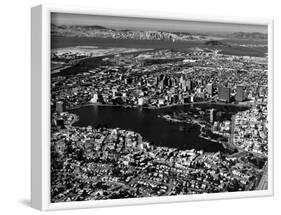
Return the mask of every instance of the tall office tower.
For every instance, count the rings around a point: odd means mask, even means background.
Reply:
[[[267,92],[267,91],[266,87],[262,87],[262,85],[259,89],[259,96],[262,97],[266,96]]]
[[[211,124],[215,121],[214,120],[215,109],[211,108],[213,109],[210,109],[210,122]]]
[[[175,87],[177,83],[175,78],[172,78],[171,81],[171,86]]]
[[[184,83],[181,83],[181,87],[183,91],[187,91],[187,87],[186,82],[182,82]]]
[[[92,98],[91,101],[93,103],[97,103],[98,101],[98,94],[96,93],[94,93]]]
[[[112,97],[116,97],[117,89],[113,88],[112,91]]]
[[[64,112],[64,103],[61,101],[57,101],[56,104],[56,112],[60,113]]]
[[[229,103],[227,102],[230,102],[230,88],[221,86],[218,88],[218,94],[219,100]]]
[[[213,85],[214,84],[211,83],[207,84],[206,89],[208,94],[212,96],[213,96]]]
[[[159,77],[157,77],[159,76],[155,77],[153,84],[155,86],[157,86],[159,82]]]
[[[178,94],[178,99],[180,104],[183,104],[184,103],[183,96],[182,94]]]
[[[144,98],[138,98],[138,105],[143,106],[144,104]]]
[[[158,86],[161,91],[164,87],[164,81],[163,80],[159,82],[159,86]]]
[[[179,81],[181,84],[184,83],[184,77],[182,75],[179,80]]]
[[[137,136],[137,146],[140,148],[138,149],[143,149],[143,144],[142,137],[139,133]]]
[[[194,102],[194,96],[192,94],[190,97],[190,101],[191,103]]]
[[[240,102],[244,101],[245,97],[244,92],[244,86],[237,86],[237,90],[235,98],[235,100]]]
[[[187,90],[192,90],[193,86],[192,87],[193,84],[191,80],[187,80],[186,83]]]

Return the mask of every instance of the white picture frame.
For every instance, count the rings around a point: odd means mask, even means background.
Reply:
[[[32,53],[32,60],[31,64],[32,76],[31,78],[32,86],[31,94],[32,98],[31,108],[32,122],[31,171],[31,206],[39,210],[54,210],[101,207],[146,204],[181,202],[223,199],[240,198],[267,196],[272,196],[274,191],[273,172],[273,152],[274,148],[273,143],[273,50],[273,19],[229,17],[215,17],[196,15],[178,14],[176,11],[167,13],[161,12],[101,9],[67,6],[39,5],[31,9],[31,23],[32,29],[31,33]],[[256,191],[248,191],[228,193],[216,193],[195,195],[173,196],[126,199],[76,202],[50,203],[50,24],[50,12],[102,15],[148,18],[199,21],[230,23],[255,24],[260,24],[268,26],[268,103],[268,190]]]

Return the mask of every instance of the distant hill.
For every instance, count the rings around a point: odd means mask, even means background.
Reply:
[[[52,24],[51,28],[51,32],[52,36],[78,37],[86,37],[103,38],[124,39],[147,40],[157,40],[180,41],[209,40],[208,36],[196,34],[193,34],[185,32],[172,32],[156,30],[152,31],[153,30],[133,30],[125,29],[121,30],[117,29],[112,29],[97,25],[62,25],[60,26]]]
[[[66,25],[56,25],[52,24],[51,26],[51,30],[53,31],[62,30],[68,30],[66,29],[71,30],[69,29],[74,30],[80,29],[85,30],[110,30],[110,29],[103,26],[95,25],[70,25],[72,26]]]
[[[228,44],[226,44],[220,41],[214,40],[210,40],[204,43],[204,44],[208,46],[217,46],[230,47],[230,45]]]
[[[257,39],[266,40],[268,38],[267,34],[258,32],[252,32],[248,33],[244,32],[236,32],[228,35],[230,36],[228,37],[239,39]]]
[[[86,29],[90,30],[95,29],[105,30],[109,28],[103,27],[105,26],[93,25],[86,25],[82,27],[82,28],[86,30]],[[80,27],[82,26],[78,26]]]

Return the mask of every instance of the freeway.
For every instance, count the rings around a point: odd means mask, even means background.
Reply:
[[[267,190],[268,188],[268,163],[266,162],[263,169],[263,174],[261,178],[257,187],[256,186],[256,190]]]

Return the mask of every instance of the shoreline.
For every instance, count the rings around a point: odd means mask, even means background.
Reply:
[[[206,48],[215,49],[220,48],[223,55],[229,55],[243,56],[258,57],[264,57],[267,52],[266,48],[260,47],[259,49],[255,49],[248,47],[241,47],[244,49],[244,53],[236,49],[241,48],[240,46],[222,47],[211,47],[204,44],[207,40],[201,40],[175,41],[174,43],[164,40],[146,40],[124,39],[103,38],[81,37],[70,37],[62,36],[56,35],[58,36],[52,36],[52,45],[51,49],[72,47],[73,46],[83,46],[83,45],[87,46],[91,44],[104,48],[108,47],[107,43],[111,43],[110,47],[119,47],[126,48],[122,42],[125,41],[129,42],[129,46],[128,44],[127,47],[141,48],[149,48],[156,49],[161,48],[168,49],[183,50],[187,51],[195,45],[202,48]],[[65,41],[71,41],[72,45],[68,45]],[[226,37],[222,40],[227,39]]]
[[[108,107],[117,107],[135,109],[142,109],[155,110],[164,109],[168,108],[185,106],[196,105],[204,104],[215,105],[225,106],[242,107],[246,107],[250,108],[251,107],[250,105],[242,104],[231,104],[218,102],[202,101],[203,102],[198,102],[179,104],[175,104],[157,107],[146,107],[142,106],[124,105],[105,104],[97,103],[89,103],[80,105],[70,108],[67,109],[67,111],[76,110],[85,107],[91,106]]]
[[[75,59],[70,65],[66,65],[62,67],[55,69],[51,70],[51,75],[55,75],[60,73],[64,70],[73,67],[81,62],[90,59],[94,59],[92,60],[103,58],[112,58],[116,55],[123,55],[136,54],[140,54],[153,51],[155,49],[149,48],[151,49],[146,48],[146,49],[143,48],[142,50],[130,51],[127,52],[127,51],[119,53],[113,53],[101,55],[92,56],[88,56],[80,59]],[[66,48],[71,48],[72,46],[68,47],[63,47]],[[62,48],[54,48],[57,49],[64,49]],[[97,46],[99,48],[103,48],[98,46]],[[117,47],[116,47],[114,48],[119,48]],[[128,48],[126,49],[131,49],[129,48]],[[140,48],[139,48],[137,49],[142,49]]]
[[[204,125],[200,123],[201,122],[194,120],[196,121],[190,122],[185,122],[178,119],[169,118],[162,116],[158,116],[161,118],[167,121],[177,123],[182,123],[187,124],[196,125],[200,126],[200,132],[199,137],[206,140],[216,143],[221,144],[224,148],[225,149],[232,150],[232,148],[228,147],[227,146],[225,142],[217,141],[217,140],[210,138],[212,137],[207,137],[202,135],[202,130],[204,126]]]
[[[158,117],[159,117],[167,121],[174,123],[182,123],[187,124],[196,125],[200,126],[200,132],[199,137],[206,140],[219,144],[220,144],[224,147],[223,148],[232,152],[233,151],[238,149],[235,146],[228,142],[224,142],[216,140],[217,139],[212,139],[211,137],[203,136],[203,134],[202,130],[204,126],[205,125],[201,123],[197,120],[192,121],[190,122],[186,122],[181,120],[163,116],[158,115]]]
[[[187,106],[204,104],[211,105],[227,106],[238,107],[246,107],[250,109],[251,105],[241,104],[232,104],[219,102],[204,101],[200,102],[197,102],[181,104],[176,104],[159,107],[145,107],[141,106],[123,105],[106,104],[96,103],[89,103],[70,108],[65,111],[71,111],[79,109],[85,107],[91,107],[89,106],[98,107],[117,107],[127,109],[127,108],[131,109],[158,110],[171,108],[176,107],[182,107]],[[237,150],[238,150],[236,146],[235,148],[230,142],[227,142],[219,141],[210,137],[204,136],[202,130],[204,126],[204,124],[200,123],[201,122],[194,120],[196,121],[185,122],[177,119],[169,118],[158,115],[158,117],[159,117],[167,121],[178,123],[181,123],[193,125],[200,126],[200,133],[198,137],[211,142],[221,145],[224,149],[223,153],[231,154]],[[78,114],[71,124],[71,126],[75,126],[73,124],[80,120]]]

